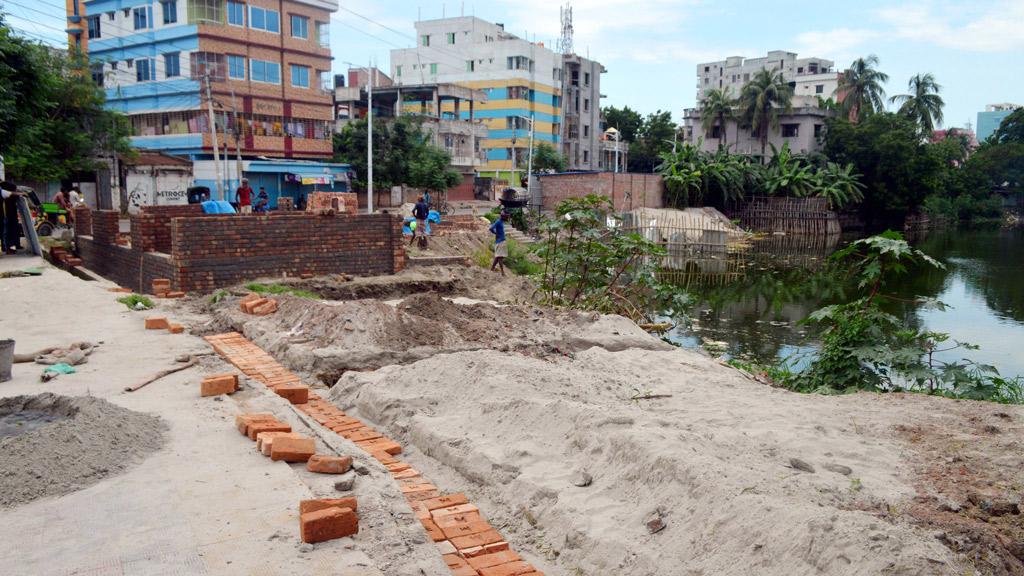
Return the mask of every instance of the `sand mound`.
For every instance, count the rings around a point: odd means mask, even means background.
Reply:
[[[159,448],[163,441],[164,426],[157,417],[130,411],[95,397],[68,397],[46,393],[34,396],[18,396],[0,400],[0,506],[8,507],[26,503],[39,498],[70,493],[122,472]]]
[[[538,356],[568,354],[595,346],[617,350],[628,348],[665,349],[672,347],[649,335],[625,318],[588,313],[560,312],[528,305],[504,306],[462,298],[447,298],[433,292],[417,294],[390,303],[374,300],[319,302],[293,297],[279,297],[279,311],[263,318],[243,315],[232,302],[222,303],[221,314],[261,346],[283,359],[291,369],[313,374],[324,383],[331,385],[347,370],[371,370],[393,364],[406,364],[441,353],[485,349],[512,351]]]
[[[918,500],[918,446],[901,432],[901,426],[936,425],[961,427],[962,410],[993,411],[982,403],[950,403],[930,397],[863,394],[839,397],[796,394],[755,384],[711,360],[685,351],[608,351],[596,348],[568,357],[536,358],[487,350],[436,356],[410,365],[344,375],[329,395],[341,407],[355,410],[405,445],[410,463],[444,489],[466,491],[518,550],[529,552],[550,573],[649,576],[669,574],[909,574],[964,574],[962,563],[943,543],[940,530],[923,528],[904,512]],[[1021,482],[1021,455],[1010,446],[1000,452],[1012,482]],[[658,515],[667,527],[651,534],[645,521]],[[577,486],[582,471],[593,477],[590,486]],[[662,399],[632,400],[645,394],[670,394]],[[1024,410],[1013,409],[1017,431]]]

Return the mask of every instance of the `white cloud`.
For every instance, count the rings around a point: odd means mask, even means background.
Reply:
[[[840,66],[849,61],[861,52],[860,48],[879,37],[880,33],[874,30],[864,29],[837,28],[829,31],[813,31],[801,33],[796,36],[796,42],[797,52],[804,56],[811,56],[834,59]]]
[[[960,50],[987,52],[998,52],[1024,49],[1024,0],[1004,0],[979,7],[980,3],[965,6],[946,3],[928,2],[880,10],[878,15],[882,22],[891,27],[891,33],[898,37]]]

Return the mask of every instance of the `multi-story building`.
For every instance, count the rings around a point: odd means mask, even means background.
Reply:
[[[331,13],[337,10],[338,0],[84,0],[87,46],[95,80],[105,88],[108,106],[129,116],[133,146],[187,157],[195,163],[196,185],[208,185],[213,189],[231,190],[244,175],[254,187],[266,186],[268,191],[299,196],[307,187],[332,188],[342,168],[322,162],[283,163],[279,173],[265,159],[324,161],[332,156],[333,113],[329,23]],[[216,152],[224,166],[212,162]]]
[[[977,139],[982,142],[989,138],[999,127],[1002,121],[1014,111],[1023,106],[1019,104],[1005,103],[987,105],[984,111],[977,114]]]
[[[598,168],[600,140],[600,75],[605,70],[599,63],[573,55],[560,54],[537,42],[530,42],[506,31],[502,24],[491,23],[475,17],[456,17],[416,22],[417,47],[391,51],[391,76],[397,85],[456,84],[485,91],[487,99],[475,109],[475,116],[483,120],[488,130],[488,138],[480,144],[487,158],[484,174],[525,170],[528,161],[531,118],[534,122],[534,141],[548,143],[568,157],[570,168]],[[562,120],[572,115],[572,131]],[[468,111],[462,110],[461,116],[466,119]],[[571,90],[572,98],[565,97]]]
[[[784,51],[769,51],[766,57],[750,58],[735,56],[719,61],[705,63],[697,65],[697,108],[684,110],[684,140],[693,143],[703,139],[703,150],[714,150],[718,147],[721,127],[716,126],[704,131],[700,118],[700,103],[711,89],[727,90],[734,99],[740,97],[744,85],[763,69],[779,71],[793,90],[792,108],[790,112],[779,116],[779,129],[769,132],[768,143],[780,148],[787,142],[795,153],[808,153],[817,150],[819,136],[826,120],[832,113],[819,107],[819,100],[835,99],[840,74],[835,71],[833,61],[815,57],[799,59],[796,53]],[[725,127],[725,140],[730,150],[737,153],[757,155],[761,153],[760,138],[734,121],[729,121]],[[772,153],[769,146],[766,153]]]

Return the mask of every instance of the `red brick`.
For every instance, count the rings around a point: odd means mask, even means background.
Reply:
[[[114,288],[109,288],[108,290],[109,292],[122,293],[133,293],[133,290],[130,288],[120,287],[116,287]]]
[[[428,519],[419,519],[433,542],[439,542],[447,539],[439,527]]]
[[[169,332],[173,334],[179,334],[184,332],[184,325],[171,323],[168,328]]]
[[[256,307],[261,305],[267,302],[267,299],[263,298],[259,298],[255,300],[243,301],[239,304],[242,311],[248,314],[253,314]]]
[[[351,468],[352,462],[351,456],[336,456],[315,454],[307,462],[307,469],[312,472],[331,474],[342,474],[346,472]]]
[[[354,442],[366,441],[383,438],[382,434],[371,428],[367,427],[363,427],[363,428],[341,432],[340,435]]]
[[[283,437],[274,439],[271,449],[271,459],[276,461],[281,460],[288,462],[307,462],[315,453],[315,443],[313,439],[309,438],[296,439],[294,438]]]
[[[171,289],[171,281],[168,279],[154,279],[151,284],[153,293],[167,292]]]
[[[439,527],[447,538],[451,540],[458,537],[481,533],[494,528],[485,521],[478,521],[452,525],[453,526]]]
[[[315,543],[355,535],[358,531],[358,517],[353,509],[347,508],[331,507],[307,513],[300,515],[300,537],[304,543]]]
[[[240,303],[252,302],[257,300],[261,300],[263,298],[258,293],[250,292],[240,300]]]
[[[535,571],[532,565],[522,560],[485,568],[477,570],[480,576],[521,576]]]
[[[441,518],[446,516],[470,513],[479,511],[478,507],[472,504],[467,503],[431,510],[431,516],[434,518]]]
[[[396,463],[384,465],[388,471],[393,473],[400,472],[405,470],[410,469],[410,464],[403,462],[394,462]]]
[[[479,573],[475,570],[468,566],[456,568],[451,569],[452,575],[455,576],[479,576]]]
[[[468,500],[464,493],[455,493],[428,500],[423,503],[427,510],[432,510],[460,505],[468,503]]]
[[[353,510],[358,510],[357,501],[355,497],[346,497],[344,498],[338,498],[308,499],[300,501],[300,514],[304,514],[332,507],[343,508],[349,508]]]
[[[507,563],[521,560],[521,557],[513,551],[509,550],[491,553],[467,559],[468,564],[477,570]]]
[[[412,468],[405,468],[407,469],[397,472],[392,472],[392,476],[397,480],[412,478],[420,477],[420,473]]]
[[[276,300],[268,299],[267,301],[253,307],[251,314],[259,316],[263,316],[268,315],[277,311],[278,307]]]
[[[460,554],[467,559],[509,550],[509,544],[505,541],[498,542],[492,543],[486,545],[464,549],[459,551]]]
[[[440,491],[434,489],[420,491],[407,493],[403,494],[408,502],[410,503],[428,499],[440,496]]]
[[[484,521],[483,517],[477,512],[471,512],[463,514],[451,515],[432,519],[442,530],[472,523]]]
[[[165,296],[168,298],[181,298],[185,296],[185,292],[179,291],[168,291]]]
[[[470,535],[458,537],[450,540],[455,547],[460,550],[477,546],[483,546],[490,543],[499,542],[504,540],[494,529]]]
[[[436,490],[436,486],[432,484],[428,483],[419,483],[421,484],[404,485],[400,486],[400,490],[403,494],[407,494],[427,491],[432,490]]]
[[[243,413],[236,415],[235,424],[240,434],[247,435],[247,428],[249,423],[256,420],[273,420],[275,419],[273,414],[268,412],[262,412],[260,413]]]
[[[246,431],[247,435],[251,440],[255,441],[258,434],[262,432],[291,432],[292,430],[290,425],[274,420],[257,420],[248,424]]]
[[[200,392],[203,397],[234,393],[238,388],[237,376],[232,374],[227,375],[221,375],[204,378],[201,382],[201,388]]]
[[[145,319],[145,328],[148,330],[152,330],[165,329],[169,328],[169,323],[166,317],[151,317]]]
[[[468,562],[463,558],[456,553],[451,553],[442,555],[442,558],[448,567],[453,569],[463,567],[469,566]]]
[[[309,387],[301,384],[283,384],[274,388],[274,392],[278,395],[286,399],[293,404],[303,404],[308,401]]]
[[[386,452],[382,451],[369,451],[370,455],[377,460],[383,465],[393,464],[399,461],[392,456]]]
[[[395,455],[401,454],[402,450],[400,445],[389,439],[382,438],[366,441],[359,441],[355,443],[367,452],[382,451],[394,456]]]

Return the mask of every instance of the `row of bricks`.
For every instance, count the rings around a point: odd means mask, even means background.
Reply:
[[[464,494],[442,495],[434,485],[430,483],[408,464],[395,458],[401,451],[401,446],[356,418],[350,416],[332,403],[311,392],[307,402],[296,407],[324,427],[353,442],[379,461],[390,472],[429,536],[437,545],[447,565],[455,576],[544,576],[515,553],[504,539],[481,515],[477,507],[469,503]],[[244,357],[235,361],[230,352],[261,358],[268,355],[237,332],[207,337],[218,352],[232,362],[245,362]],[[272,364],[281,366],[271,359]]]

